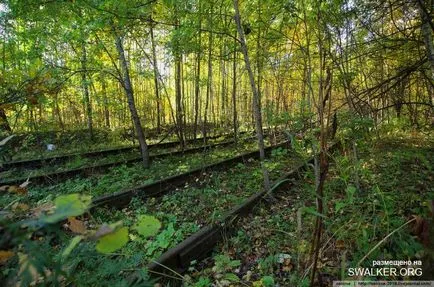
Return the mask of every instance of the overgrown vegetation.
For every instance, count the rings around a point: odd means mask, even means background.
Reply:
[[[433,0],[148,0],[49,0],[1,0],[0,5],[0,203],[0,286],[101,286],[206,287],[252,286],[256,287],[331,286],[338,280],[434,280],[434,192],[433,188],[434,50]],[[388,261],[412,262],[399,269],[413,274],[373,274],[369,271],[395,266]],[[208,148],[212,144],[225,140],[234,144]],[[258,151],[251,160],[239,154]],[[97,152],[123,146],[122,151]],[[279,148],[265,148],[279,143]],[[204,150],[188,150],[194,146]]]

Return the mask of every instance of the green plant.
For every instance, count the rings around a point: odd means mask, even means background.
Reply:
[[[130,228],[120,221],[112,224],[103,224],[95,229],[88,229],[83,222],[75,218],[87,212],[91,206],[91,196],[75,194],[56,196],[53,206],[49,206],[46,210],[42,210],[42,214],[34,218],[15,223],[7,221],[7,218],[2,218],[2,225],[6,226],[5,232],[7,236],[0,242],[2,246],[10,244],[12,239],[15,247],[8,252],[18,257],[19,270],[6,273],[8,280],[14,280],[11,276],[17,276],[20,280],[19,284],[25,286],[39,281],[41,277],[47,282],[54,282],[61,280],[60,275],[64,278],[72,278],[64,268],[69,265],[70,254],[83,242],[89,242],[96,241],[95,249],[102,254],[111,254],[120,249],[128,243],[129,239]],[[161,223],[154,217],[141,215],[132,229],[144,238],[151,237],[158,233]],[[68,243],[56,251],[51,248],[52,242],[65,237],[58,224],[68,219],[70,230],[77,235],[71,238]],[[38,233],[43,235],[36,241],[32,240],[31,236]]]

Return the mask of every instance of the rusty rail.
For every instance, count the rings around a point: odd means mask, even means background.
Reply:
[[[98,173],[101,173],[113,167],[118,165],[125,164],[130,165],[140,161],[142,158],[139,156],[137,156],[132,158],[119,160],[113,162],[90,166],[60,171],[52,172],[44,174],[27,177],[15,178],[13,179],[0,181],[0,185],[18,185],[22,183],[28,179],[31,183],[36,185],[41,184],[52,184],[66,179],[73,176],[77,176],[86,177],[91,176]],[[225,142],[204,146],[187,149],[183,151],[176,151],[165,153],[158,154],[150,156],[150,160],[160,159],[165,158],[170,156],[185,155],[195,153],[201,151],[205,149],[214,148],[220,146],[227,146],[232,144],[235,142],[233,140]]]
[[[99,197],[93,200],[93,208],[106,205],[121,208],[127,205],[133,197],[137,197],[144,198],[160,196],[177,187],[183,186],[190,178],[200,176],[203,172],[212,170],[213,171],[229,167],[236,163],[246,161],[250,158],[259,158],[259,153],[256,149],[256,151],[245,153],[232,158],[220,161],[216,163],[197,168],[184,173],[165,178],[152,183],[139,186],[126,190]],[[286,142],[265,148],[265,153],[270,154],[272,149],[279,147],[283,147],[289,144]]]
[[[198,231],[187,238],[178,245],[162,254],[157,260],[149,264],[147,268],[150,273],[159,274],[170,273],[169,268],[180,273],[185,272],[190,265],[190,261],[204,259],[217,243],[224,238],[235,231],[233,227],[235,222],[242,216],[249,214],[255,205],[260,202],[269,191],[264,190],[253,195],[239,205],[235,207],[230,211],[221,219],[217,222],[205,226]],[[302,171],[306,169],[309,164],[313,163],[314,158],[311,159],[297,166],[276,180],[274,184],[283,183],[275,187],[275,190],[290,186],[291,182],[285,179],[297,179]],[[338,145],[334,144],[330,147],[330,151],[334,150]]]
[[[103,156],[107,156],[136,151],[139,152],[139,146],[128,146],[130,147],[112,148],[106,149],[81,153],[73,153],[42,158],[23,160],[4,162],[0,170],[6,170],[14,168],[18,168],[35,169],[48,165],[58,164],[66,162],[77,157],[91,158]],[[171,141],[173,142],[168,142],[156,144],[152,144],[147,147],[151,148],[168,148],[175,147],[179,145],[179,141]],[[187,140],[186,143],[189,144],[199,143],[203,141],[203,138],[198,138],[196,139]],[[231,134],[226,134],[224,135],[217,135],[208,137],[208,139],[215,139],[221,137],[227,137]],[[239,134],[245,134],[249,132],[242,132]]]

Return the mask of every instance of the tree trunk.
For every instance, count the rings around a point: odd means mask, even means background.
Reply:
[[[184,140],[183,116],[182,95],[181,78],[182,80],[181,71],[181,56],[176,51],[177,55],[175,57],[175,85],[176,107],[176,117],[178,133],[181,149],[184,149],[185,145]]]
[[[249,76],[250,84],[253,94],[253,111],[255,122],[256,131],[260,156],[261,165],[263,173],[264,179],[264,186],[266,190],[270,190],[270,184],[268,172],[264,165],[265,153],[262,125],[262,117],[260,107],[260,102],[259,95],[250,63],[248,52],[243,29],[241,23],[238,0],[233,0],[234,7],[235,11],[235,20],[239,37],[240,44],[242,53],[244,57],[245,65]]]
[[[82,79],[83,97],[86,110],[87,118],[87,125],[89,132],[90,138],[92,139],[94,138],[93,129],[93,119],[92,108],[90,100],[88,84],[87,73],[87,60],[86,43],[84,39],[81,43],[82,47],[82,55],[81,59]]]
[[[194,134],[194,138],[195,140],[197,136],[197,132],[199,113],[199,106],[200,86],[200,74],[201,68],[200,70],[201,62],[201,33],[199,30],[199,51],[197,52],[196,59],[196,66],[195,85],[194,106]],[[200,28],[201,24],[199,24]]]
[[[237,107],[236,102],[237,82],[237,50],[235,45],[234,45],[233,66],[233,73],[232,94],[233,114],[233,119],[234,139],[235,143],[237,143],[238,137],[238,124]],[[236,33],[235,35],[235,44],[236,44]]]
[[[161,134],[161,102],[159,88],[158,71],[157,69],[158,65],[157,61],[155,43],[154,38],[154,34],[153,25],[151,24],[150,28],[150,32],[152,51],[152,58],[153,64],[154,70],[153,68],[154,78],[154,82],[155,92],[157,107],[157,134]]]
[[[121,37],[117,33],[116,29],[113,27],[115,33],[116,47],[119,55],[119,59],[121,63],[121,70],[123,78],[122,86],[123,86],[125,93],[127,97],[128,106],[130,111],[132,120],[137,134],[137,138],[139,142],[142,158],[143,164],[145,168],[149,168],[149,152],[145,137],[140,121],[135,104],[133,88],[131,83],[127,61],[125,55]]]
[[[212,84],[213,80],[212,73],[213,73],[212,64],[212,57],[213,39],[213,35],[212,31],[209,32],[209,36],[208,43],[209,41],[208,58],[208,73],[207,86],[206,97],[204,114],[203,127],[203,132],[204,144],[207,144],[207,135],[208,113],[210,101],[213,95],[213,88]],[[212,20],[213,6],[211,6],[210,17],[208,20],[208,24],[211,29],[212,27]]]
[[[202,26],[202,18],[201,14],[202,12],[200,0],[198,4],[199,6],[199,33],[198,38],[199,36],[199,45],[198,43],[199,48],[196,54],[196,73],[194,81],[195,82],[194,91],[194,126],[193,131],[194,135],[193,136],[195,140],[197,136],[197,128],[199,116],[199,108],[200,86],[200,64],[202,53],[202,34],[201,30]]]
[[[108,106],[108,100],[106,90],[106,83],[104,79],[101,79],[102,90],[103,102],[104,108],[104,112],[105,124],[106,128],[110,128],[110,114]]]

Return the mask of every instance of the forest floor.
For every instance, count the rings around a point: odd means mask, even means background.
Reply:
[[[342,144],[339,149],[330,155],[330,168],[325,187],[325,214],[318,214],[315,205],[315,176],[311,167],[300,173],[298,179],[293,179],[288,186],[273,193],[273,199],[260,202],[247,216],[238,218],[228,230],[236,230],[233,234],[226,234],[225,239],[215,247],[211,255],[203,260],[193,261],[185,274],[172,274],[176,281],[161,280],[155,286],[189,286],[193,287],[220,286],[252,286],[256,287],[287,286],[309,286],[310,274],[312,268],[310,251],[315,219],[321,215],[324,223],[316,282],[317,286],[331,286],[333,281],[349,279],[348,269],[359,266],[371,267],[372,260],[423,260],[425,277],[434,271],[430,254],[434,249],[419,225],[429,221],[429,200],[434,199],[434,138],[432,134],[398,131],[390,132],[380,131],[375,134]],[[33,260],[54,274],[60,271],[61,277],[47,276],[44,282],[48,284],[60,280],[61,285],[92,286],[129,286],[133,276],[140,286],[154,286],[147,281],[148,275],[145,268],[150,262],[206,225],[215,223],[234,207],[262,189],[262,174],[259,162],[253,158],[222,170],[207,171],[160,197],[143,200],[135,198],[123,209],[101,207],[64,222],[60,230],[53,227],[46,233],[36,232],[26,244],[26,252],[33,255]],[[75,193],[94,196],[113,193],[126,188],[154,181],[255,149],[254,141],[248,141],[241,145],[222,147],[186,156],[174,156],[154,162],[150,169],[145,170],[138,165],[115,167],[105,174],[84,178],[77,178],[53,185],[29,186],[26,194],[3,194],[1,200],[4,207],[1,212],[11,212],[18,218],[32,214],[35,208],[41,211],[58,195]],[[95,250],[96,241],[84,241],[72,250],[67,261],[58,255],[76,238],[74,223],[80,222],[84,231],[92,230],[109,222],[120,222],[131,229],[142,215],[152,216],[162,223],[156,236],[146,239],[133,232],[127,238],[128,244],[116,252],[104,255]],[[265,163],[273,182],[305,161],[310,153],[301,142],[292,149],[274,148]],[[10,285],[23,268],[21,260],[9,260],[0,276]]]
[[[434,199],[434,138],[430,135],[414,132],[410,133],[400,132],[391,135],[382,135],[378,138],[366,141],[357,147],[357,158],[354,157],[353,149],[344,147],[344,153],[335,153],[326,184],[325,199],[328,212],[324,216],[324,232],[321,246],[317,284],[323,286],[331,286],[333,280],[351,280],[347,269],[351,267],[372,267],[371,260],[423,260],[425,279],[434,274],[433,258],[429,258],[432,246],[424,248],[422,244],[423,234],[415,232],[415,221],[407,227],[397,231],[374,250],[374,246],[388,235],[413,218],[420,220],[429,218],[429,200]],[[278,200],[272,203],[263,202],[248,216],[241,219],[236,226],[237,233],[223,242],[215,248],[212,256],[201,262],[194,262],[184,277],[185,286],[270,286],[309,286],[311,266],[310,248],[314,229],[315,212],[314,177],[312,171],[308,171],[302,180],[295,181],[290,189],[279,191],[274,195]],[[363,279],[377,279],[398,280],[404,277],[367,278]]]

